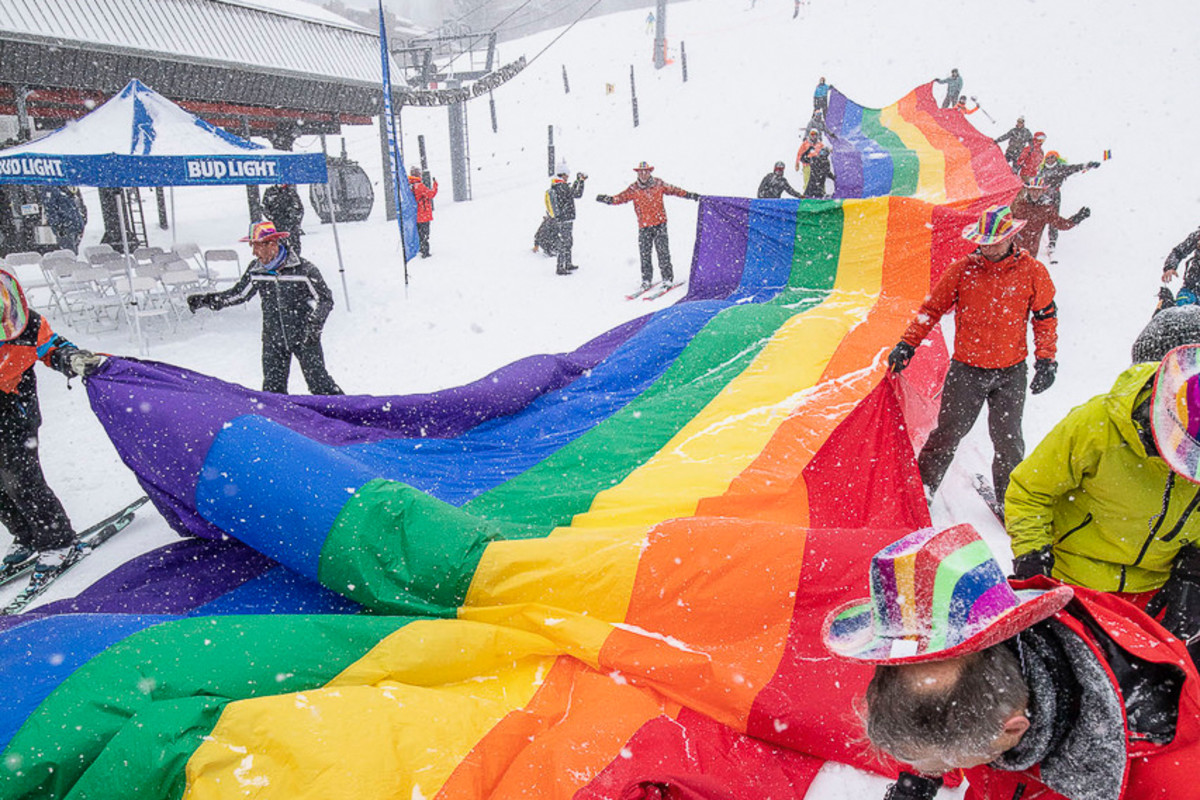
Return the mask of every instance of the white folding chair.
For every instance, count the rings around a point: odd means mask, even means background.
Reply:
[[[45,289],[47,293],[45,308],[56,303],[56,297],[48,279],[42,268],[43,256],[36,252],[20,252],[10,254],[3,259],[4,268],[15,276],[25,291],[27,299],[36,306],[33,299],[33,292]]]
[[[211,285],[236,282],[241,276],[242,271],[240,263],[240,256],[236,250],[228,249],[212,249],[204,251],[205,279]],[[221,274],[220,266],[230,263],[234,264],[234,273],[232,277]]]
[[[108,244],[98,244],[84,247],[81,254],[89,263],[96,263],[94,257],[98,255],[115,252],[114,248]]]
[[[143,276],[136,276],[131,280],[124,278],[114,278],[114,284],[121,299],[124,316],[130,327],[130,334],[133,339],[138,324],[161,319],[164,325],[175,329],[174,313],[169,300],[157,279]],[[147,329],[145,324],[140,324],[144,333]]]
[[[205,266],[203,256],[201,251],[197,244],[189,242],[172,244],[171,252],[181,259],[185,261],[202,273],[205,271]]]
[[[133,258],[140,263],[150,263],[155,256],[164,254],[164,250],[160,247],[154,246],[139,247],[133,251]]]

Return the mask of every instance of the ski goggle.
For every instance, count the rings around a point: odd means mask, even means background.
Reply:
[[[28,322],[28,312],[21,288],[13,276],[5,272],[0,271],[0,334],[4,341],[9,341],[19,336],[24,330]]]

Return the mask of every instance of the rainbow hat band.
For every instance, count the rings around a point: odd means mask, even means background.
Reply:
[[[278,231],[274,223],[269,221],[265,221],[252,224],[250,228],[249,236],[241,238],[240,241],[254,243],[270,241],[287,238],[290,234],[285,231]]]
[[[1172,470],[1193,482],[1200,483],[1200,345],[1191,344],[1175,348],[1164,355],[1156,376],[1151,411],[1151,426],[1157,448]]]
[[[636,171],[653,171],[655,168],[645,161],[641,161],[634,169]]]
[[[19,283],[14,276],[7,272],[0,270],[0,327],[3,341],[11,341],[20,335],[25,329],[28,323],[28,307]]]
[[[852,601],[829,613],[822,629],[825,646],[837,657],[867,663],[905,663],[949,659],[992,646],[1053,615],[1069,602],[1074,594],[1069,587],[1057,587],[1049,591],[1012,589],[984,541],[969,523],[941,530],[928,528],[909,535],[881,550],[872,559],[870,571],[870,598]]]
[[[986,209],[981,215],[978,223],[963,228],[962,237],[974,243],[986,245],[1001,242],[1014,235],[1024,227],[1027,222],[1014,218],[1010,207],[1006,205],[997,205]]]
[[[1026,187],[1032,189],[1042,189],[1046,188],[1046,183],[1044,175],[1039,175],[1026,179],[1025,184]]]

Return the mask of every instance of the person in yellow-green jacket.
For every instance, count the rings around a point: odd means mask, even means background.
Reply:
[[[1014,470],[1005,499],[1005,517],[1014,555],[1014,575],[1020,579],[1042,574],[1072,584],[1124,595],[1161,618],[1165,627],[1188,644],[1194,660],[1200,663],[1200,507],[1200,344],[1190,344],[1162,353],[1135,353],[1135,359],[1162,356],[1162,362],[1138,362],[1121,373],[1111,390],[1073,409]]]

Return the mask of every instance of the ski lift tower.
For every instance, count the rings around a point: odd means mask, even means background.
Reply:
[[[459,27],[442,29],[435,35],[411,40],[406,48],[393,49],[392,53],[404,67],[410,87],[437,90],[444,86],[452,91],[492,74],[495,62],[497,36],[495,32],[477,33]],[[469,141],[469,129],[465,106],[467,96],[458,101],[436,103],[447,106],[449,126],[449,151],[451,159],[453,199],[457,202],[471,200]],[[444,96],[455,97],[451,92],[439,93]],[[414,95],[426,94],[419,90]]]
[[[654,64],[656,69],[662,69],[666,64],[666,22],[667,0],[657,0],[655,21]]]

